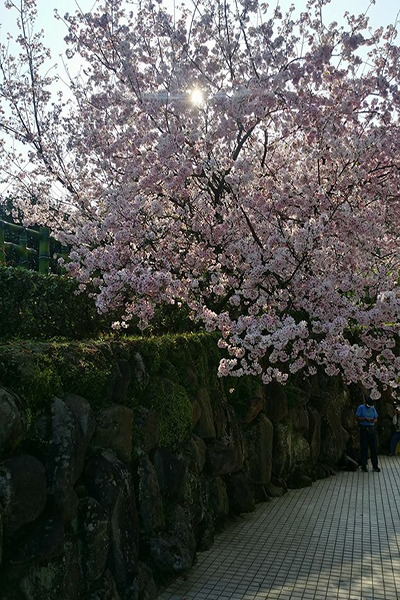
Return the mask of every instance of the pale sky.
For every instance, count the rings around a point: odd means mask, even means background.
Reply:
[[[54,19],[54,8],[63,16],[66,12],[74,13],[77,2],[84,13],[88,12],[96,4],[96,0],[57,0],[37,0],[38,14],[37,25],[45,30],[45,36],[46,44],[51,48],[54,59],[65,50],[63,39],[66,34],[66,29],[62,24]],[[369,8],[370,25],[375,29],[382,25],[394,24],[400,10],[400,0],[376,0],[376,4]],[[323,8],[324,19],[327,22],[336,21],[340,22],[341,18],[345,11],[357,14],[364,12],[370,4],[370,0],[331,0],[331,3]],[[0,0],[0,21],[1,25],[0,40],[4,41],[6,32],[15,32],[14,18],[15,11],[5,10],[4,5],[4,0]],[[306,0],[269,0],[270,7],[274,7],[279,3],[284,13],[293,2],[297,13],[305,10]],[[173,8],[174,0],[164,0],[164,4]],[[181,0],[176,0],[177,6],[181,4]],[[130,6],[136,3],[131,0]]]

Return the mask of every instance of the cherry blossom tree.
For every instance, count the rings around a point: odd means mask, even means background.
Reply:
[[[50,224],[55,232],[73,247],[68,270],[85,284],[90,281],[98,287],[97,304],[100,311],[123,307],[123,317],[114,328],[126,328],[136,318],[145,329],[159,304],[186,306],[194,320],[220,335],[219,345],[227,352],[219,367],[221,375],[261,374],[265,382],[286,380],[291,373],[313,374],[322,366],[328,375],[341,374],[346,382],[361,382],[376,399],[383,388],[397,388],[400,368],[397,346],[399,321],[400,127],[399,48],[395,43],[396,27],[369,29],[367,15],[345,15],[344,25],[323,23],[323,9],[330,0],[309,0],[306,11],[295,17],[294,6],[286,15],[255,0],[197,0],[171,15],[158,1],[144,0],[133,14],[124,7],[122,0],[107,0],[90,14],[65,15],[67,58],[82,61],[82,73],[70,81],[70,99],[52,98],[52,78],[42,73],[48,54],[34,28],[35,0],[8,1],[8,6],[18,11],[20,56],[12,56],[8,47],[1,48],[1,129],[16,140],[17,147],[3,146],[3,171],[27,219]],[[21,170],[17,146],[30,147],[29,166]],[[64,190],[54,199],[54,187]]]

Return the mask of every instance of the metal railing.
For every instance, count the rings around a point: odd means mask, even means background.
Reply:
[[[23,268],[29,269],[29,257],[33,257],[37,258],[38,272],[42,274],[48,274],[50,271],[50,262],[51,258],[50,251],[50,245],[51,239],[48,227],[41,227],[37,230],[29,228],[2,220],[0,220],[0,265],[7,265],[7,256],[14,252],[19,258],[18,265]],[[61,246],[61,253],[53,253],[53,258],[64,258],[66,261],[68,254],[68,247]],[[17,235],[19,243],[6,240],[7,234],[14,234],[14,240]],[[33,241],[37,248],[29,247],[27,242],[31,243]]]

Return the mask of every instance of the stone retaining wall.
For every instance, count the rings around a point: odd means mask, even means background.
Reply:
[[[233,399],[220,388],[192,387],[192,431],[186,442],[174,451],[160,444],[160,426],[158,412],[140,407],[132,408],[115,402],[98,411],[82,397],[67,392],[53,397],[50,409],[33,418],[15,393],[0,388],[0,597],[5,600],[152,600],[166,582],[192,565],[197,552],[208,549],[230,515],[252,511],[256,503],[285,493],[287,488],[311,485],[313,480],[333,474],[345,447],[351,445],[357,450],[357,430],[353,415],[360,398],[337,381],[317,376],[312,382],[303,382],[299,388],[257,387],[246,397]],[[382,447],[389,443],[391,408],[390,399],[378,406],[381,416],[380,438]]]

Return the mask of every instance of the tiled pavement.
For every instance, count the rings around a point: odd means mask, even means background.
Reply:
[[[159,596],[159,600],[329,600],[333,599],[370,600],[400,600],[400,456],[394,457],[380,457],[381,473],[343,472],[334,477],[316,482],[312,487],[290,491],[284,496],[258,506],[254,513],[241,517],[218,537],[210,550],[199,554],[196,564]]]

